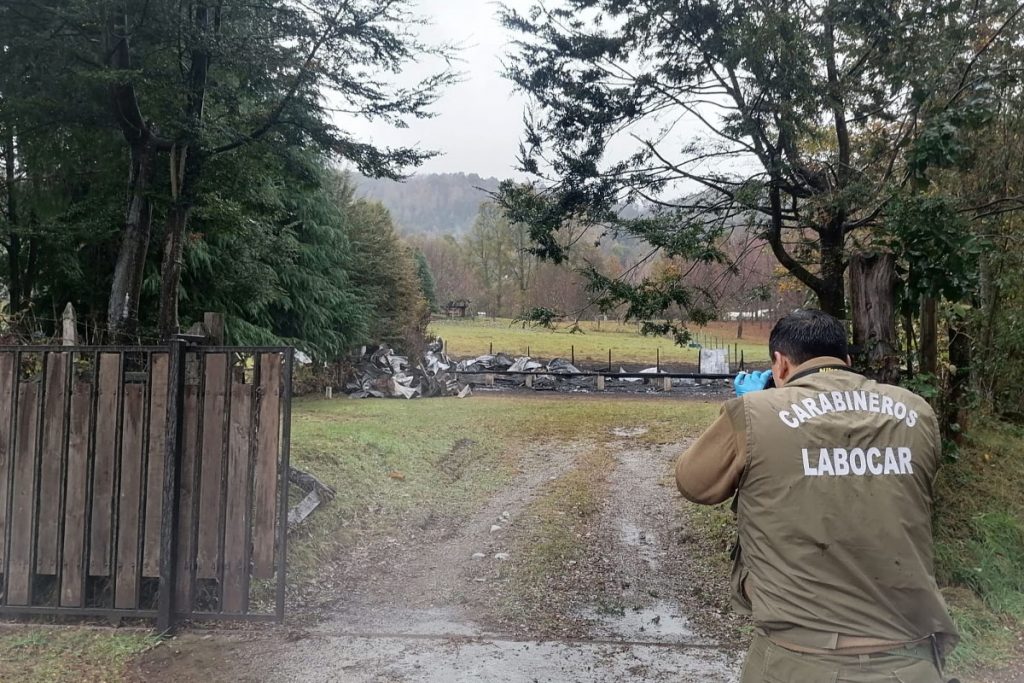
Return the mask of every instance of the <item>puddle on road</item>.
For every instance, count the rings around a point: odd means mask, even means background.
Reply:
[[[590,607],[582,612],[583,617],[594,622],[592,633],[595,637],[659,643],[682,643],[705,642],[696,638],[689,621],[681,612],[678,605],[664,600],[641,608],[627,608],[621,612],[611,612]]]
[[[381,608],[370,612],[362,612],[354,614],[341,613],[321,625],[318,630],[332,633],[405,635],[410,634],[430,636],[461,636],[472,637],[481,635],[481,630],[461,616],[457,610],[450,608],[412,609]]]
[[[625,520],[618,521],[620,536],[623,544],[635,550],[638,557],[643,561],[647,563],[650,570],[657,570],[660,556],[664,555],[651,531],[643,529]]]

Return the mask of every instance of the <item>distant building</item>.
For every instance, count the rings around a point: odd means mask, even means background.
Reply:
[[[455,318],[453,317],[465,318],[470,302],[468,299],[459,299],[450,301],[445,305],[445,311],[448,318]]]

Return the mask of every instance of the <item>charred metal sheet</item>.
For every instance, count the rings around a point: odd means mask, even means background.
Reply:
[[[428,345],[423,357],[414,366],[408,357],[397,354],[388,346],[382,345],[370,353],[364,346],[358,359],[353,363],[345,389],[350,398],[401,398],[410,399],[420,397],[459,396],[467,385],[459,381],[453,370],[457,365],[444,352],[442,343],[437,341]],[[493,356],[487,362],[493,363]]]

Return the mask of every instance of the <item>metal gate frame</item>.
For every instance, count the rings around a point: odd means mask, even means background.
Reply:
[[[0,390],[12,392],[8,429],[7,458],[0,458],[0,484],[6,487],[4,519],[0,532],[0,549],[4,550],[0,572],[0,616],[13,615],[155,618],[158,632],[170,632],[181,620],[218,620],[283,621],[285,612],[286,561],[292,382],[295,349],[288,347],[238,347],[193,345],[187,337],[179,336],[165,346],[36,346],[0,347],[0,354],[14,355],[13,384]],[[93,386],[98,388],[100,354],[120,354],[118,378],[113,486],[114,507],[111,512],[112,536],[117,538],[119,519],[116,510],[119,494],[125,396],[125,354],[147,354],[147,388],[152,384],[152,355],[167,354],[168,365],[159,545],[159,568],[156,608],[88,606],[84,592],[79,607],[60,606],[59,596],[53,605],[32,605],[32,587],[27,605],[7,605],[10,576],[12,531],[19,413],[18,403],[21,363],[25,354],[41,354],[43,359],[36,406],[44,406],[48,354],[93,355],[95,359]],[[195,354],[202,367],[208,354],[248,354],[257,357],[278,353],[284,362],[281,370],[276,494],[276,543],[274,601],[273,613],[248,613],[248,591],[243,612],[223,612],[223,579],[218,612],[195,610],[195,603],[182,605],[178,593],[179,551],[181,533],[197,534],[200,520],[193,515],[187,528],[179,528],[184,440],[186,379],[189,354]],[[29,575],[35,579],[39,516],[42,507],[40,481],[43,464],[43,410],[35,410],[32,447],[32,486]],[[59,506],[58,531],[59,557],[63,555],[71,395],[74,384],[74,368],[70,362],[62,379],[65,409],[61,432],[59,501],[44,501]],[[92,486],[96,429],[95,403],[98,389],[94,389],[90,404],[88,442],[89,457],[86,465],[87,501],[93,501]],[[253,482],[248,481],[245,558],[250,558],[253,521],[251,517]],[[139,509],[145,510],[148,446],[144,446]],[[150,395],[145,402],[142,440],[150,444]],[[91,502],[87,503],[84,543],[88,544]],[[196,546],[191,544],[191,580],[194,587]],[[136,584],[141,585],[143,568],[140,560],[134,568]],[[58,559],[56,581],[58,592],[61,584],[61,563]],[[136,559],[142,558],[142,539],[137,540]],[[250,591],[250,567],[246,568],[245,588]],[[226,514],[227,499],[222,502],[222,524]],[[83,572],[83,585],[90,575],[87,567]],[[223,565],[223,539],[219,559]],[[227,481],[221,481],[222,490],[227,490]],[[144,521],[140,515],[138,522],[141,531]],[[251,415],[258,410],[252,404]]]

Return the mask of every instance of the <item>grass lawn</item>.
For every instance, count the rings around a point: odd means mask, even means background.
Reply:
[[[93,629],[38,627],[0,627],[0,680],[23,683],[110,683],[121,680],[125,666],[133,657],[155,644],[155,638],[142,632],[127,632]]]
[[[950,586],[944,593],[964,641],[953,654],[953,665],[970,670],[980,665],[994,666],[1019,661],[1024,633],[1024,499],[1020,493],[1024,488],[1024,428],[980,420],[968,432],[967,442],[956,461],[946,464],[940,471],[936,485],[936,570],[940,583]]]
[[[487,318],[435,320],[430,325],[429,332],[447,340],[449,353],[458,358],[473,357],[488,353],[492,346],[494,353],[503,352],[513,356],[529,354],[540,359],[570,358],[574,349],[577,362],[606,365],[610,349],[614,369],[620,363],[655,365],[659,352],[663,364],[697,364],[699,349],[678,347],[668,337],[651,337],[639,335],[637,325],[609,321],[598,323],[586,321],[581,323],[582,333],[570,333],[570,324],[562,324],[554,330],[511,325],[511,320]],[[767,336],[770,331],[770,323],[745,322],[743,339],[736,339],[737,323],[713,323],[707,327],[691,329],[696,340],[705,347],[729,348],[730,357],[736,351],[742,351],[744,360],[756,366],[768,366]]]

